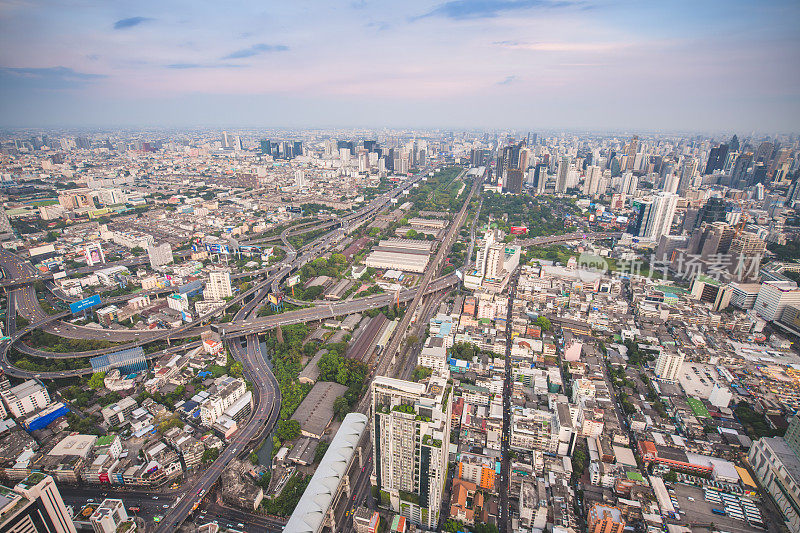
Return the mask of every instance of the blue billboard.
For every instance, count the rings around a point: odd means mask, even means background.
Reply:
[[[70,304],[70,311],[74,314],[78,313],[85,310],[101,305],[101,299],[99,295],[94,295],[84,299]]]

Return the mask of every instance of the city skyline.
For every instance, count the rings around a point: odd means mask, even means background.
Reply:
[[[8,1],[1,6],[0,96],[4,99],[2,127],[119,126],[206,127],[328,127],[499,128],[626,131],[791,132],[800,113],[797,71],[788,66],[799,63],[800,47],[795,33],[800,7],[790,1],[759,5],[740,2],[697,4],[550,2],[539,0],[455,0],[447,2],[410,2],[390,6],[364,1],[337,6],[318,4],[267,6],[247,2],[227,9],[215,4],[177,6],[145,2],[133,6],[84,4],[43,7]]]

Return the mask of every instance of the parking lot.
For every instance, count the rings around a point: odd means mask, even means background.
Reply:
[[[720,379],[715,366],[691,362],[693,363],[684,363],[678,377],[680,383],[687,395],[704,399],[708,398],[713,388],[716,381]]]
[[[701,524],[714,523],[715,530],[726,531],[732,533],[750,533],[763,530],[755,529],[749,525],[747,521],[737,520],[727,516],[722,516],[712,513],[711,508],[721,508],[721,505],[711,503],[704,499],[704,492],[702,488],[694,486],[675,483],[673,487],[675,491],[674,497],[677,501],[681,512],[686,514],[683,518],[683,524],[689,527],[694,531],[702,531]],[[757,500],[753,501],[757,504],[763,515],[763,509]],[[693,497],[694,501],[688,500]]]

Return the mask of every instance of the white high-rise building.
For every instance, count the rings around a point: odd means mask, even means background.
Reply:
[[[649,200],[642,201],[643,207],[641,213],[641,222],[638,234],[640,236],[658,241],[662,235],[670,235],[672,223],[674,217],[678,196],[672,193],[664,192],[659,192]]]
[[[372,384],[372,436],[374,448],[373,484],[380,490],[389,494],[390,504],[393,510],[413,522],[428,528],[434,528],[438,525],[444,487],[447,477],[451,416],[452,388],[445,379],[437,376],[432,377],[428,384],[411,382],[377,375]]]
[[[798,288],[796,283],[789,281],[767,281],[762,283],[755,301],[753,309],[759,316],[768,321],[774,321],[780,319],[785,308],[790,305],[797,307],[800,306],[800,288]]]
[[[203,292],[204,299],[209,300],[222,300],[233,295],[230,272],[226,270],[215,270],[210,273],[209,280]]]
[[[295,181],[295,187],[300,188],[306,187],[307,184],[305,178],[305,172],[301,169],[296,170],[294,175]]]
[[[569,180],[570,160],[568,156],[564,156],[560,159],[557,171],[555,193],[565,193],[569,185]]]
[[[156,269],[156,268],[173,262],[173,257],[171,245],[166,242],[158,246],[149,246],[147,249],[151,268]]]
[[[681,370],[684,359],[684,354],[677,352],[662,351],[657,358],[656,363],[655,375],[660,380],[672,383],[676,381]]]
[[[620,190],[621,193],[629,196],[633,196],[638,187],[638,183],[639,179],[637,175],[636,175],[631,172],[627,172],[623,174],[622,180],[622,184]]]
[[[586,171],[586,175],[582,191],[584,195],[587,195],[595,198],[598,194],[600,183],[602,176],[602,172],[599,166],[592,165],[588,167]]]
[[[16,495],[7,495],[0,504],[0,510],[4,511],[0,517],[0,531],[16,533],[21,533],[45,531],[55,533],[76,533],[76,528],[60,494],[58,487],[52,477],[35,471],[14,487],[14,491],[25,499],[23,500]]]

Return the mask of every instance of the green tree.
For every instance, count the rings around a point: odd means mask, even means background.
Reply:
[[[202,464],[207,464],[211,463],[216,460],[219,455],[219,448],[210,448],[205,450],[201,459]]]
[[[534,323],[539,326],[542,330],[543,331],[548,331],[552,328],[551,322],[547,317],[543,316],[539,316]]]
[[[334,402],[333,406],[333,410],[336,417],[341,420],[349,413],[350,409],[349,404],[347,400],[344,396],[338,396]]]
[[[282,420],[277,423],[276,436],[283,442],[297,438],[300,434],[300,423],[296,420]]]
[[[677,474],[674,470],[670,470],[667,474],[664,475],[664,480],[672,483],[677,482],[678,478]]]
[[[107,372],[97,372],[93,373],[88,382],[89,387],[96,390],[104,387],[104,379]]]

